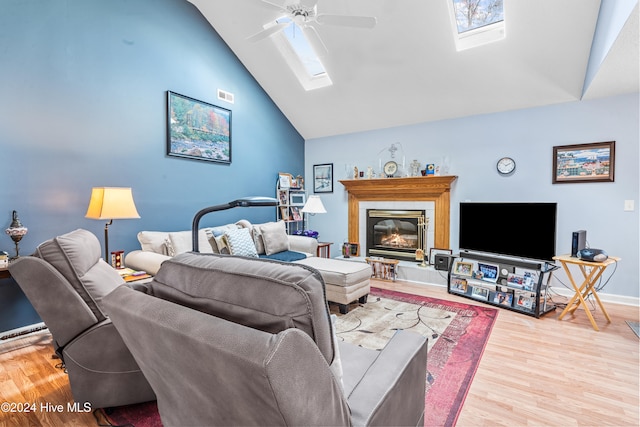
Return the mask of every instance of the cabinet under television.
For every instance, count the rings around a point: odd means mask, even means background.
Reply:
[[[547,296],[549,276],[556,266],[544,262],[517,260],[488,255],[472,253],[460,253],[453,258],[449,272],[447,292],[538,318],[556,308]]]

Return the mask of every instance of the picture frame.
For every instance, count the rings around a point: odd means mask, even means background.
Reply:
[[[447,254],[451,255],[452,254],[452,250],[450,249],[438,248],[431,248],[429,251],[428,263],[431,265],[435,265],[435,256],[439,254]]]
[[[168,156],[226,164],[232,164],[232,155],[231,110],[173,92],[167,90],[167,143],[166,150]]]
[[[467,280],[459,278],[453,278],[451,281],[451,290],[462,293],[466,293],[467,287]]]
[[[321,164],[313,165],[313,187],[314,193],[333,193],[333,163],[328,163],[326,164]]]
[[[302,219],[302,217],[300,213],[300,209],[299,208],[294,206],[290,208],[292,213],[292,217],[294,221],[301,221]]]
[[[281,206],[280,209],[280,213],[281,219],[285,221],[289,221],[290,218],[289,213],[289,208],[286,206]]]
[[[615,160],[615,141],[559,146],[553,146],[553,184],[568,183],[603,182],[614,182]]]
[[[478,268],[477,272],[478,272],[480,277],[476,277],[486,281],[496,283],[499,275],[499,265],[478,262]]]
[[[290,173],[284,173],[280,172],[278,177],[279,181],[279,187],[282,189],[288,189],[292,187],[293,177]]]
[[[513,293],[507,292],[496,292],[493,302],[497,304],[508,306],[512,306],[513,300]]]
[[[471,296],[474,298],[484,300],[488,300],[489,294],[489,289],[482,287],[477,286],[473,286],[471,292]]]
[[[288,203],[288,194],[287,190],[278,190],[278,194],[279,204],[283,205],[287,205]]]
[[[306,195],[303,193],[299,193],[295,192],[297,193],[290,193],[289,196],[289,204],[293,206],[304,206],[306,202]]]
[[[460,261],[456,261],[456,262],[453,269],[454,273],[459,275],[466,276],[471,276],[473,271],[473,263],[466,262]]]

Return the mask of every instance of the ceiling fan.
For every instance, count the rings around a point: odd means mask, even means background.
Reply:
[[[324,14],[317,12],[317,6],[318,0],[288,0],[282,5],[266,0],[260,0],[266,5],[286,14],[291,19],[290,21],[269,26],[265,26],[265,29],[247,38],[247,41],[256,42],[264,39],[283,30],[294,23],[303,31],[307,39],[318,55],[326,53],[327,49],[316,30],[312,24],[329,25],[369,29],[374,28],[378,20],[374,17]]]

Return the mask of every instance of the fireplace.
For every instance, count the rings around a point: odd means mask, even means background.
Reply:
[[[404,260],[415,261],[415,253],[418,248],[424,248],[423,242],[424,232],[422,228],[425,218],[425,210],[367,209],[367,225],[366,252],[367,256],[376,256]]]

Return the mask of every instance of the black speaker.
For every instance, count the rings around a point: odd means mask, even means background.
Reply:
[[[434,268],[437,270],[449,271],[450,267],[453,257],[452,255],[444,254],[436,254],[434,258]]]
[[[572,232],[571,257],[577,257],[579,252],[586,247],[586,230],[581,230]]]

